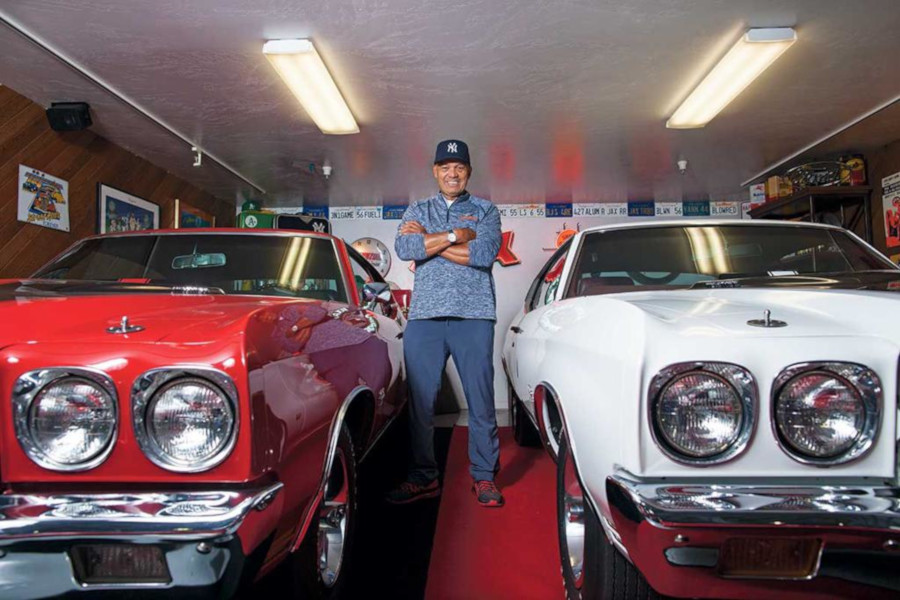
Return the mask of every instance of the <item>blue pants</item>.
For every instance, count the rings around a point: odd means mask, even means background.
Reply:
[[[493,367],[494,321],[479,319],[440,318],[412,320],[408,322],[404,336],[404,354],[410,393],[410,424],[412,459],[409,478],[422,484],[437,478],[438,470],[434,454],[433,425],[434,407],[448,356],[452,356],[460,376],[469,411],[469,447],[470,473],[475,480],[492,480],[499,467],[499,443],[494,402],[494,374]]]

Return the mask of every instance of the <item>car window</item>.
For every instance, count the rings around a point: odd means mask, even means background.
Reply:
[[[161,235],[127,235],[87,240],[71,252],[53,261],[35,273],[34,278],[101,281],[135,281],[165,285],[216,288],[227,294],[292,296],[346,302],[347,296],[334,244],[331,239],[308,236],[274,236],[243,234],[165,234]]]
[[[548,303],[554,296],[558,288],[563,270],[571,243],[571,239],[556,250],[533,281],[526,298],[526,309],[532,310]]]
[[[802,227],[717,225],[633,228],[592,232],[585,234],[575,262],[565,297],[582,296],[646,289],[686,288],[698,283],[719,279],[762,278],[790,275],[838,274],[878,269],[896,269],[889,261],[842,231],[812,227]]]
[[[361,254],[348,244],[345,245],[349,256],[354,279],[357,288],[358,300],[360,306],[366,305],[366,301],[363,295],[363,288],[366,283],[377,282],[384,282],[383,278],[380,274]],[[374,310],[375,312],[395,319],[399,313],[399,306],[392,300],[391,304],[388,308],[379,303],[375,303]]]

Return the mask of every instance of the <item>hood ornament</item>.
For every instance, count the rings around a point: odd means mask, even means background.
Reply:
[[[139,332],[145,329],[143,326],[137,325],[130,325],[127,316],[123,316],[119,325],[107,328],[106,331],[111,334],[123,334]]]
[[[788,325],[785,321],[771,319],[771,310],[767,309],[764,312],[764,319],[752,319],[746,322],[748,325],[756,327],[771,328],[777,328],[784,327]]]

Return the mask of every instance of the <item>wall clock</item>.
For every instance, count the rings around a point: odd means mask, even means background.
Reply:
[[[391,254],[387,246],[378,239],[370,237],[363,237],[355,241],[350,245],[374,266],[377,271],[385,278],[391,267]]]

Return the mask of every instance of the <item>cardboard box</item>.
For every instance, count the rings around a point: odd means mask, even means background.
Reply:
[[[776,200],[780,197],[780,176],[774,175],[767,179],[764,185],[764,193],[766,202]]]
[[[750,186],[749,191],[749,200],[750,204],[757,204],[762,203],[766,201],[766,186],[763,182],[762,184],[755,184]]]

